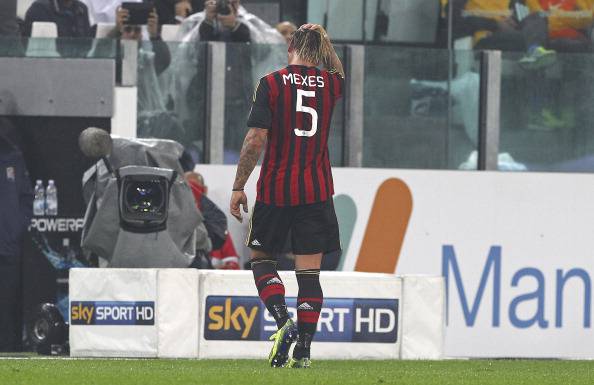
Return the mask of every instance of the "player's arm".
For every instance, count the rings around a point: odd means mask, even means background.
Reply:
[[[243,205],[244,212],[248,213],[247,202],[247,196],[243,190],[260,157],[266,144],[268,131],[269,130],[257,128],[251,128],[246,135],[241,152],[235,179],[233,186],[233,193],[230,206],[230,212],[238,221],[242,222],[242,216],[240,206]]]
[[[233,193],[230,205],[230,213],[242,223],[242,216],[240,208],[242,204],[244,212],[248,213],[247,204],[247,196],[243,190],[261,155],[267,141],[268,131],[271,127],[271,123],[272,115],[269,103],[269,94],[270,90],[266,81],[261,79],[254,94],[254,100],[248,121],[249,130],[245,138],[241,152],[235,179],[233,186]]]
[[[248,132],[245,138],[241,152],[235,179],[233,186],[234,191],[243,189],[257,163],[266,144],[268,131],[266,129],[256,128],[251,128]]]
[[[345,73],[343,65],[336,52],[332,44],[328,34],[324,28],[320,25],[316,24],[306,24],[300,27],[302,29],[309,29],[314,30],[319,32],[324,40],[328,54],[328,58],[325,58],[324,65],[329,72],[335,71],[340,74],[343,79],[345,78]]]
[[[345,78],[345,73],[343,65],[330,41],[328,35],[325,35],[325,37],[328,41],[329,49],[330,52],[329,57],[327,60],[326,69],[329,71],[335,71],[340,74],[343,79]]]

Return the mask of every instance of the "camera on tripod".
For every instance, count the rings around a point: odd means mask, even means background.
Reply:
[[[79,145],[83,153],[90,158],[101,159],[83,176],[83,191],[87,204],[81,244],[84,251],[95,254],[105,262],[103,266],[123,268],[184,268],[190,266],[196,255],[196,250],[202,238],[208,238],[202,217],[197,208],[192,192],[184,180],[179,158],[183,151],[183,146],[174,141],[157,139],[142,139],[112,138],[108,132],[97,128],[88,128],[79,136]]]

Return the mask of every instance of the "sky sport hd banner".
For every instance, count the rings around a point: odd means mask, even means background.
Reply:
[[[71,325],[83,325],[87,326],[94,325],[155,325],[155,301],[141,301],[137,302],[121,301],[71,301],[70,306],[70,315]]]
[[[70,269],[70,304],[69,308],[70,324],[69,328],[71,355],[77,357],[158,357],[158,298],[157,269],[80,269]]]
[[[398,299],[334,298],[325,298],[314,341],[318,342],[395,343],[398,337]],[[206,301],[206,318],[203,331],[205,340],[268,341],[270,336],[277,330],[275,321],[257,296],[207,296]],[[288,297],[286,302],[291,316],[296,320],[296,298]]]
[[[389,274],[373,274],[322,272],[320,278],[324,293],[324,302],[314,340],[316,355],[330,359],[398,359],[400,352],[402,329],[402,279]],[[274,320],[262,304],[255,288],[251,272],[243,271],[232,272],[202,271],[199,290],[201,316],[199,350],[199,358],[266,358],[270,349],[269,337],[277,330]],[[296,319],[296,296],[298,289],[294,272],[279,272],[286,289],[287,303],[291,316]]]

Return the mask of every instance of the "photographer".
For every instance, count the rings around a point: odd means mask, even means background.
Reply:
[[[238,20],[238,13],[240,4],[240,0],[207,0],[205,3],[205,18],[204,22],[200,24],[199,30],[202,41],[248,42],[250,42],[250,31],[248,27]]]
[[[146,21],[147,29],[153,48],[153,54],[148,56],[154,57],[154,67],[157,76],[167,69],[171,61],[171,56],[167,44],[161,40],[159,25],[159,18],[156,10],[153,10]],[[142,40],[142,25],[137,25],[129,24],[130,14],[129,10],[125,8],[119,7],[116,12],[116,29],[115,34],[119,36],[122,40],[135,40],[140,43]],[[141,51],[148,53],[141,46]]]
[[[167,43],[162,40],[159,31],[159,19],[157,13],[153,8],[146,23],[151,42],[142,42],[142,25],[129,24],[130,20],[130,10],[120,7],[117,11],[117,32],[122,40],[135,40],[139,42],[138,70],[138,137],[145,138],[163,138],[182,141],[183,137],[183,130],[177,118],[167,110],[165,97],[157,77],[168,68],[171,62],[171,55]]]

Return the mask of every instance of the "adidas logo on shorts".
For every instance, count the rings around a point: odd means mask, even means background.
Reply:
[[[256,239],[254,239],[251,243],[252,246],[262,246],[260,242]]]
[[[269,285],[274,284],[282,284],[282,281],[278,278],[275,277],[271,279],[265,284]]]
[[[301,310],[314,310],[313,307],[306,302],[304,302],[296,309]]]

